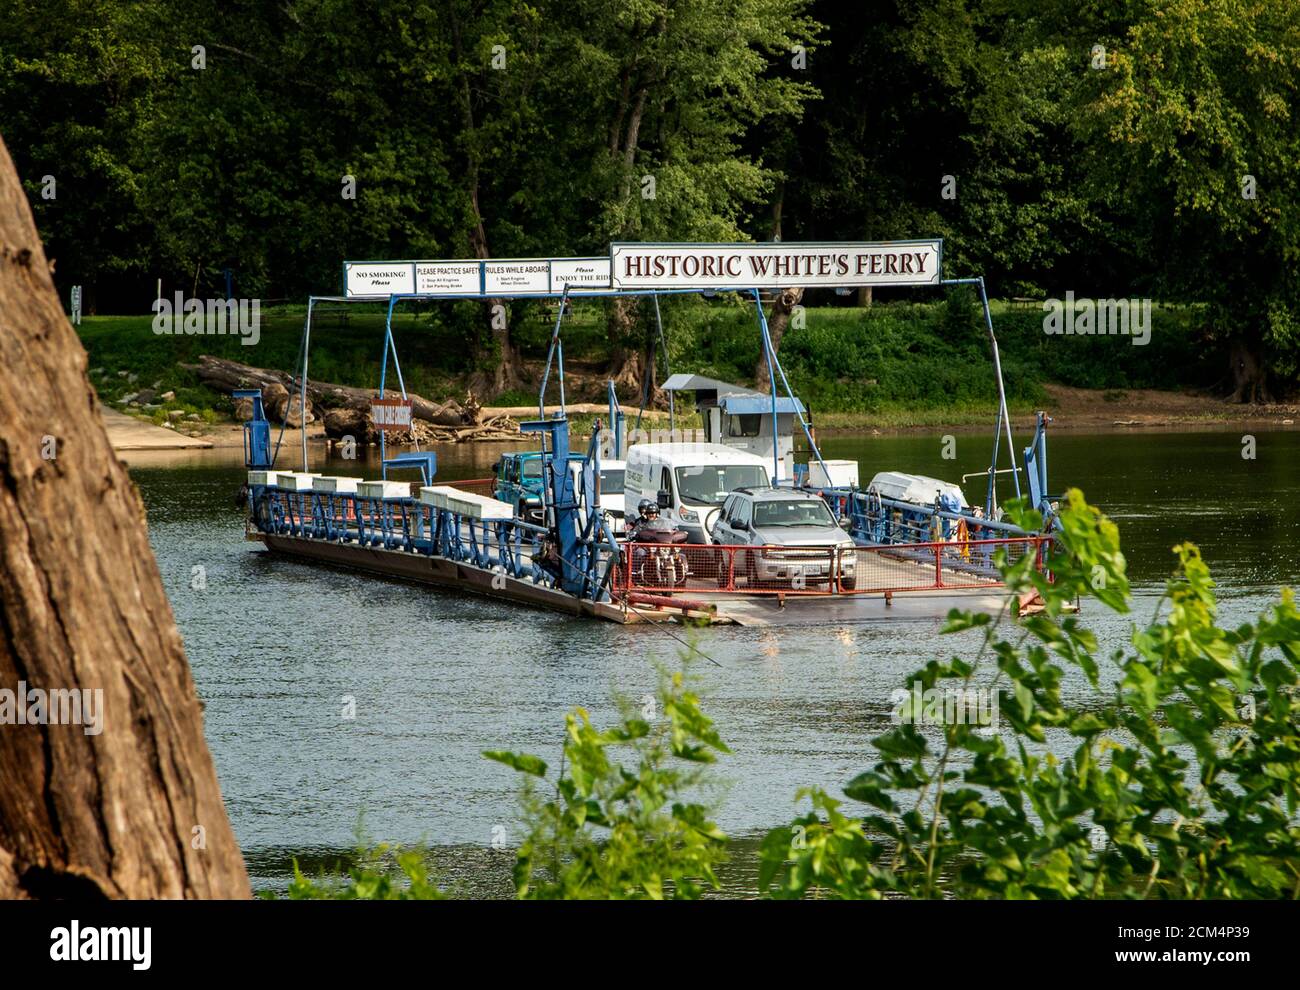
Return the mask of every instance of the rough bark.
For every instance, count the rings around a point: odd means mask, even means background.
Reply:
[[[1242,341],[1235,341],[1232,346],[1230,356],[1232,380],[1234,389],[1231,400],[1236,403],[1249,404],[1270,403],[1273,399],[1267,383],[1267,373],[1263,363],[1255,350]]]
[[[768,319],[768,328],[774,354],[779,354],[780,345],[794,309],[801,302],[804,288],[784,288],[773,302],[772,309]],[[756,389],[763,392],[769,392],[770,382],[767,356],[760,343],[760,354],[755,366],[754,376]]]
[[[242,898],[250,895],[246,870],[229,824],[204,736],[202,710],[147,535],[142,502],[110,445],[86,373],[87,357],[61,308],[30,210],[7,151],[0,141],[0,689],[102,690],[102,733],[86,734],[87,725],[0,724],[0,897],[117,898]]]
[[[644,343],[640,348],[631,343],[637,339],[638,320],[637,300],[617,298],[611,301],[607,327],[610,357],[607,375],[621,394],[635,397],[636,402],[650,408],[666,407],[667,395],[657,384],[657,340],[653,330],[646,329]]]
[[[235,390],[254,387],[261,388],[271,396],[282,395],[276,390],[284,387],[289,395],[275,400],[282,412],[290,395],[293,400],[292,411],[296,412],[300,387],[294,377],[284,372],[254,367],[204,354],[196,365],[182,365],[196,372],[204,384],[228,395]],[[371,399],[378,396],[378,391],[312,380],[309,376],[307,383],[308,409],[351,408],[368,412]],[[451,400],[445,403],[434,402],[409,391],[406,396],[413,403],[413,417],[441,426],[457,426],[476,425],[480,407],[471,395],[464,405]],[[390,398],[400,397],[400,391],[386,388],[384,395]]]
[[[496,354],[491,354],[481,345],[482,337],[477,339],[473,348],[481,365],[491,363],[491,367],[475,376],[474,387],[494,397],[503,392],[521,387],[525,382],[521,355],[511,336],[508,320],[494,320],[494,311],[499,307],[507,307],[504,299],[487,299],[484,303],[484,317],[488,323],[488,338],[494,342]],[[469,69],[462,68],[460,94],[462,120],[466,149],[465,188],[470,209],[468,238],[475,258],[485,260],[491,257],[480,201],[480,157],[476,143],[478,138]],[[448,10],[456,61],[460,63],[463,56],[460,26],[454,11]]]
[[[389,432],[388,443],[399,445],[417,440],[421,443],[452,443],[494,441],[514,441],[522,438],[518,424],[508,415],[481,416],[481,421],[471,425],[458,427],[430,425],[421,420],[416,420],[414,434]],[[379,432],[368,413],[360,409],[341,408],[328,410],[322,418],[326,436],[336,439],[350,437],[360,442],[378,443]],[[535,408],[529,415],[536,416]]]

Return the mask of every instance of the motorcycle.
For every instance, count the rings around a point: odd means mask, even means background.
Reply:
[[[645,587],[683,587],[686,583],[689,571],[686,558],[679,546],[688,542],[688,535],[684,530],[674,529],[665,524],[647,524],[637,528],[632,536],[634,551],[632,566],[633,574],[637,583]]]

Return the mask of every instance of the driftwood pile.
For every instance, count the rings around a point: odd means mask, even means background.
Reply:
[[[370,402],[379,392],[308,379],[306,386],[306,410],[302,408],[299,379],[286,373],[270,369],[262,369],[204,354],[197,365],[188,365],[207,386],[228,395],[238,389],[261,388],[268,418],[295,428],[321,420],[327,435],[335,438],[352,437],[361,442],[376,442],[380,436],[370,415]],[[413,437],[423,444],[518,440],[521,436],[517,422],[506,415],[487,416],[471,391],[462,404],[452,400],[441,404],[409,392],[406,397],[412,402],[413,430],[401,433],[388,432],[388,441],[397,444],[411,443]],[[236,417],[245,421],[253,415],[250,400],[235,400]],[[400,392],[389,389],[384,392],[386,398],[400,398]]]

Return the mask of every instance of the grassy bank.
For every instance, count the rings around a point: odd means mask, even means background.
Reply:
[[[938,302],[879,304],[870,308],[842,307],[808,308],[802,326],[791,326],[780,348],[792,389],[812,407],[823,426],[899,426],[986,421],[994,401],[993,366],[980,312],[968,298]],[[1017,309],[998,304],[994,315],[1010,408],[1021,413],[1042,403],[1047,383],[1104,390],[1205,387],[1217,379],[1224,359],[1201,344],[1196,310],[1189,307],[1155,307],[1150,344],[1136,347],[1128,337],[1046,336],[1040,309]],[[297,307],[264,311],[257,345],[245,347],[237,336],[155,335],[149,316],[87,317],[79,329],[100,395],[109,403],[147,388],[176,395],[153,412],[156,419],[177,408],[215,418],[230,409],[228,400],[200,384],[196,375],[184,367],[206,353],[287,371],[297,366],[304,309]],[[752,308],[726,297],[710,301],[669,297],[661,302],[673,368],[750,384],[760,349]],[[461,397],[475,367],[467,340],[477,331],[482,311],[475,303],[430,305],[395,317],[394,332],[407,388],[432,398]],[[383,306],[320,308],[313,320],[311,377],[361,387],[378,387],[384,323]],[[604,310],[595,303],[578,305],[565,322],[565,352],[569,400],[602,400],[607,349]],[[535,366],[545,357],[555,311],[540,303],[514,303],[511,329],[526,361]],[[525,390],[490,398],[503,405],[535,402],[536,394]]]

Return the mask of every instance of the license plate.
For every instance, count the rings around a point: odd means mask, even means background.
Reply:
[[[824,565],[818,564],[803,564],[801,565],[794,565],[791,569],[791,575],[818,576],[824,573]]]

